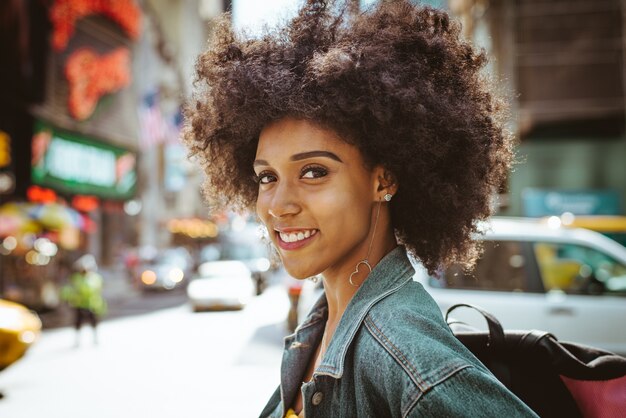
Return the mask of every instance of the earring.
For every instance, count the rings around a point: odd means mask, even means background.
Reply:
[[[384,195],[383,199],[388,202],[392,200],[393,195],[389,193],[388,193]]]
[[[372,246],[374,239],[378,222],[380,211],[382,201],[378,201],[377,210],[373,229],[372,236],[366,256],[363,260],[359,261],[355,267],[355,269],[350,275],[348,280],[351,285],[358,288],[361,285],[354,283],[353,278],[355,275],[359,273],[359,266],[363,265],[368,268],[369,272],[368,274],[371,273],[372,269],[371,265],[369,263],[369,256],[371,252]]]

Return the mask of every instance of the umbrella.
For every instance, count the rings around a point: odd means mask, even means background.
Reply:
[[[41,223],[43,227],[52,230],[60,230],[66,227],[82,228],[84,227],[83,220],[79,212],[71,208],[55,203],[49,203],[47,204],[34,205],[30,213],[31,217]]]
[[[21,203],[10,202],[0,206],[0,237],[14,235],[21,231],[23,227],[27,225],[30,221],[25,205]]]

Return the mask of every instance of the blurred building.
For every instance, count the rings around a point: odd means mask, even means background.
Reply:
[[[208,217],[200,192],[201,174],[187,159],[178,139],[182,121],[182,107],[190,94],[195,59],[204,47],[213,19],[229,5],[221,0],[9,0],[0,4],[0,168],[0,297],[9,293],[23,298],[28,286],[36,302],[46,291],[53,306],[54,290],[75,258],[85,252],[94,254],[100,265],[110,265],[120,260],[128,248],[144,246],[159,248],[171,245],[174,235],[189,230],[169,227],[180,221]],[[56,247],[53,255],[44,255],[34,245],[40,238]]]
[[[626,14],[623,0],[584,1],[560,0],[450,0],[447,5],[462,21],[465,35],[484,48],[494,57],[488,69],[498,80],[511,105],[511,127],[519,139],[518,158],[520,162],[511,174],[503,212],[508,214],[537,216],[567,212],[578,214],[624,214],[626,190],[626,157],[624,81],[626,74],[624,22]]]
[[[134,70],[137,76],[135,85],[139,104],[141,132],[139,142],[142,158],[139,162],[141,198],[141,210],[140,214],[141,230],[138,241],[138,245],[161,247],[172,243],[172,234],[180,234],[179,228],[171,229],[172,221],[191,220],[208,217],[208,213],[200,192],[202,177],[197,167],[187,160],[186,151],[177,140],[182,119],[181,107],[192,91],[195,60],[204,48],[211,29],[211,22],[225,9],[222,0],[190,0],[186,1],[146,0],[143,4],[145,23],[144,33],[137,46]]]

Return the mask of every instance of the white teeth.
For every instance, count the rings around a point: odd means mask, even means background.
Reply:
[[[294,242],[309,238],[317,232],[316,230],[305,230],[307,231],[303,231],[295,233],[287,233],[279,232],[279,235],[282,241],[287,242]]]

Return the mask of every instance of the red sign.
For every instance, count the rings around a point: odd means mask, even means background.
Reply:
[[[37,186],[30,186],[27,190],[27,197],[29,201],[37,203],[51,203],[56,201],[57,197],[56,193],[50,189]]]
[[[65,68],[65,74],[69,84],[69,100],[68,105],[71,116],[78,120],[84,120],[92,115],[99,100],[102,96],[120,90],[129,85],[131,80],[130,69],[130,51],[126,48],[119,48],[108,54],[100,56],[90,49],[84,48],[72,53],[68,59]]]
[[[98,208],[99,202],[97,198],[93,196],[88,196],[78,195],[73,197],[71,206],[76,209],[82,212],[90,212]]]
[[[74,33],[76,21],[86,16],[96,14],[101,14],[108,17],[119,25],[131,39],[137,39],[141,31],[141,10],[133,0],[56,0],[50,10],[50,19],[53,25],[52,44],[53,48],[58,51],[64,50],[67,46],[69,40]]]

